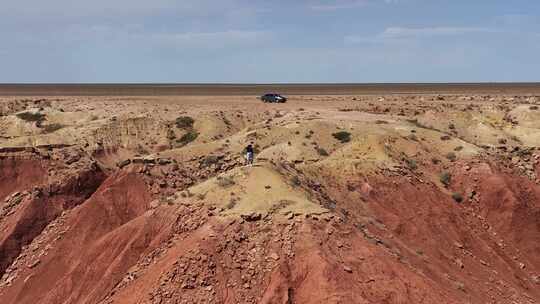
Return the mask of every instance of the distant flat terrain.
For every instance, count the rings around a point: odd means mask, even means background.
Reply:
[[[277,92],[288,95],[363,95],[386,94],[506,94],[523,94],[540,95],[540,83],[453,83],[449,84],[439,83],[417,83],[399,84],[394,84],[0,84],[0,96],[206,96],[247,96],[258,95],[268,92]]]

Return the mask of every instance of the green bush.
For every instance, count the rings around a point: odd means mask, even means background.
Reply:
[[[334,133],[331,135],[342,143],[345,143],[350,142],[351,138],[351,133],[350,133],[346,131],[339,131],[341,132]]]
[[[325,149],[318,147],[316,147],[316,149],[319,155],[322,156],[329,156],[329,154]]]
[[[176,119],[175,123],[178,129],[190,129],[192,128],[194,123],[194,119],[188,116],[181,116]]]
[[[414,134],[409,134],[407,137],[407,139],[414,141],[418,141],[418,139],[416,135]]]
[[[454,193],[453,192],[452,197],[456,202],[461,203],[463,200],[463,196],[459,193]]]
[[[298,176],[293,176],[291,179],[291,181],[292,185],[297,187],[301,185],[301,181]]]
[[[219,158],[217,156],[213,155],[208,155],[210,156],[206,156],[202,161],[202,164],[206,166],[209,166],[213,164],[217,164],[219,162]]]
[[[190,143],[195,140],[198,136],[199,134],[196,132],[192,130],[191,130],[176,141],[176,142],[182,146],[184,146]]]
[[[448,187],[450,185],[451,181],[451,177],[450,173],[445,171],[446,172],[442,172],[440,176],[440,181],[444,186]]]
[[[416,170],[417,168],[417,164],[416,160],[412,159],[406,159],[405,161],[410,170]]]
[[[230,177],[217,177],[217,183],[219,186],[224,188],[232,186],[235,184],[234,180]]]
[[[30,122],[41,122],[45,120],[45,114],[39,113],[26,112],[22,112],[15,115],[20,119]]]
[[[42,127],[43,131],[43,132],[47,133],[51,133],[56,131],[65,127],[64,125],[55,123],[53,124],[49,124]]]

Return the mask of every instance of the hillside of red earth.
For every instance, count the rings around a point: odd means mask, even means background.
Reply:
[[[0,304],[107,303],[282,303],[477,303],[540,304],[540,96],[525,92],[518,94],[483,94],[471,92],[455,94],[294,95],[284,104],[264,104],[254,96],[74,96],[0,97]],[[255,165],[246,167],[243,152],[250,142],[255,148]]]

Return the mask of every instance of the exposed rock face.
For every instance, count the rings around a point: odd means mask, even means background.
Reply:
[[[0,303],[393,303],[540,303],[540,188],[538,181],[540,137],[536,138],[536,111],[525,97],[506,102],[503,97],[434,95],[430,96],[373,96],[306,98],[283,105],[262,105],[243,100],[218,109],[219,102],[188,105],[189,111],[174,102],[156,102],[151,105],[156,116],[132,117],[143,101],[100,104],[40,101],[52,124],[61,121],[75,133],[61,130],[45,135],[22,135],[0,140]],[[8,106],[0,127],[14,120],[13,114],[35,105],[17,102]],[[244,165],[242,149],[253,140],[257,158],[254,167]],[[174,129],[176,117],[193,117],[188,129]],[[333,137],[337,130],[348,133],[351,140],[342,142]],[[187,132],[197,132],[188,142],[175,142]],[[60,135],[69,137],[69,145],[58,142]],[[74,115],[81,106],[88,112]],[[19,129],[10,127],[11,137]]]
[[[17,191],[6,199],[2,208],[0,223],[2,230],[0,237],[0,273],[4,274],[5,270],[19,254],[22,248],[30,243],[35,237],[39,235],[46,226],[65,211],[75,207],[88,198],[104,179],[104,175],[98,167],[91,161],[82,162],[72,168],[60,170],[57,161],[44,159],[33,154],[3,156],[0,160],[3,181],[1,194],[11,190]],[[72,159],[72,154],[62,154]],[[50,167],[56,168],[52,173]]]

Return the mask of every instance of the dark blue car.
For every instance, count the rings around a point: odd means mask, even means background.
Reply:
[[[285,103],[287,100],[288,99],[278,94],[274,94],[270,93],[272,94],[266,94],[260,97],[261,100],[266,103]]]

